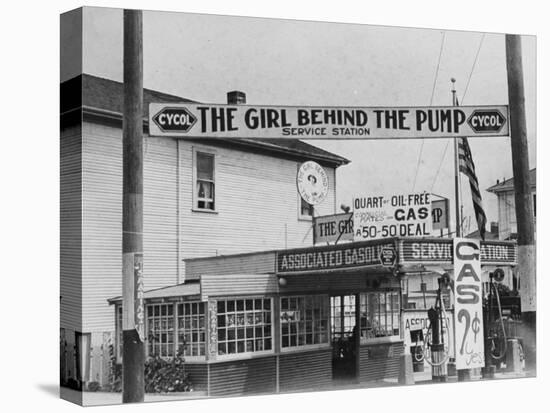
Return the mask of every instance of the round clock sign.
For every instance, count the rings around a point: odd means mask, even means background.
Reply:
[[[307,161],[300,166],[297,175],[297,187],[300,195],[309,205],[317,205],[323,202],[327,195],[328,191],[328,178],[324,169],[318,164],[312,161]]]

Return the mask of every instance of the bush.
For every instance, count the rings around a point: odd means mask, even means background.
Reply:
[[[89,383],[87,387],[87,390],[91,392],[96,392],[102,389],[101,388],[100,384],[97,381],[93,381]]]
[[[165,360],[158,356],[149,358],[145,363],[144,375],[145,391],[147,393],[184,392],[193,391],[193,387],[189,375],[185,372],[184,359],[179,353],[174,359]],[[111,386],[104,386],[112,392],[122,392],[122,364],[115,364],[112,371]]]
[[[188,373],[185,373],[184,358],[179,354],[169,361],[156,356],[149,359],[145,364],[145,393],[181,392],[194,391]]]

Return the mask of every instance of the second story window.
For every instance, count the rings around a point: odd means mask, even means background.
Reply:
[[[194,208],[198,210],[215,211],[215,154],[199,151],[195,151],[195,179]]]
[[[303,219],[309,219],[313,216],[313,212],[314,206],[308,203],[302,198],[300,196],[300,218]]]

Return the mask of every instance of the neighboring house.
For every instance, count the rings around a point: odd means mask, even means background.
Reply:
[[[184,283],[184,259],[270,250],[312,246],[311,214],[325,215],[336,213],[335,173],[337,167],[347,164],[349,160],[298,140],[195,140],[148,136],[147,114],[149,102],[190,102],[184,98],[144,89],[144,273],[145,291]],[[113,310],[107,300],[122,293],[122,124],[123,87],[121,83],[89,75],[82,75],[61,84],[61,169],[60,173],[61,199],[61,304],[62,378],[72,377],[84,381],[104,381],[108,367],[107,347],[113,346],[115,325]],[[314,210],[302,201],[296,190],[296,174],[300,163],[312,160],[323,166],[329,178],[329,192],[326,200]],[[81,363],[74,363],[76,354],[80,355]]]
[[[498,198],[498,239],[502,240],[517,239],[517,226],[515,204],[514,177],[500,182],[497,180],[496,184],[487,189],[487,191],[495,194]],[[533,199],[533,210],[534,216],[533,218],[536,222],[536,168],[530,169],[530,179],[531,191]]]
[[[498,240],[499,238],[499,226],[497,222],[491,222],[489,231],[485,231],[485,240]],[[477,229],[467,235],[466,234],[466,238],[479,239],[481,239],[479,231],[479,229]]]

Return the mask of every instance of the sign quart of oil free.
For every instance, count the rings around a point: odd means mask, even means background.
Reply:
[[[151,136],[266,139],[280,138],[351,139],[366,139],[433,138],[467,136],[472,137],[508,136],[508,106],[478,106],[408,107],[314,107],[227,105],[186,103],[182,104],[151,103],[149,107],[149,131]]]
[[[358,196],[353,199],[353,206],[354,240],[358,241],[370,239],[394,237],[423,237],[431,235],[432,225],[430,192],[389,195],[378,195]]]

